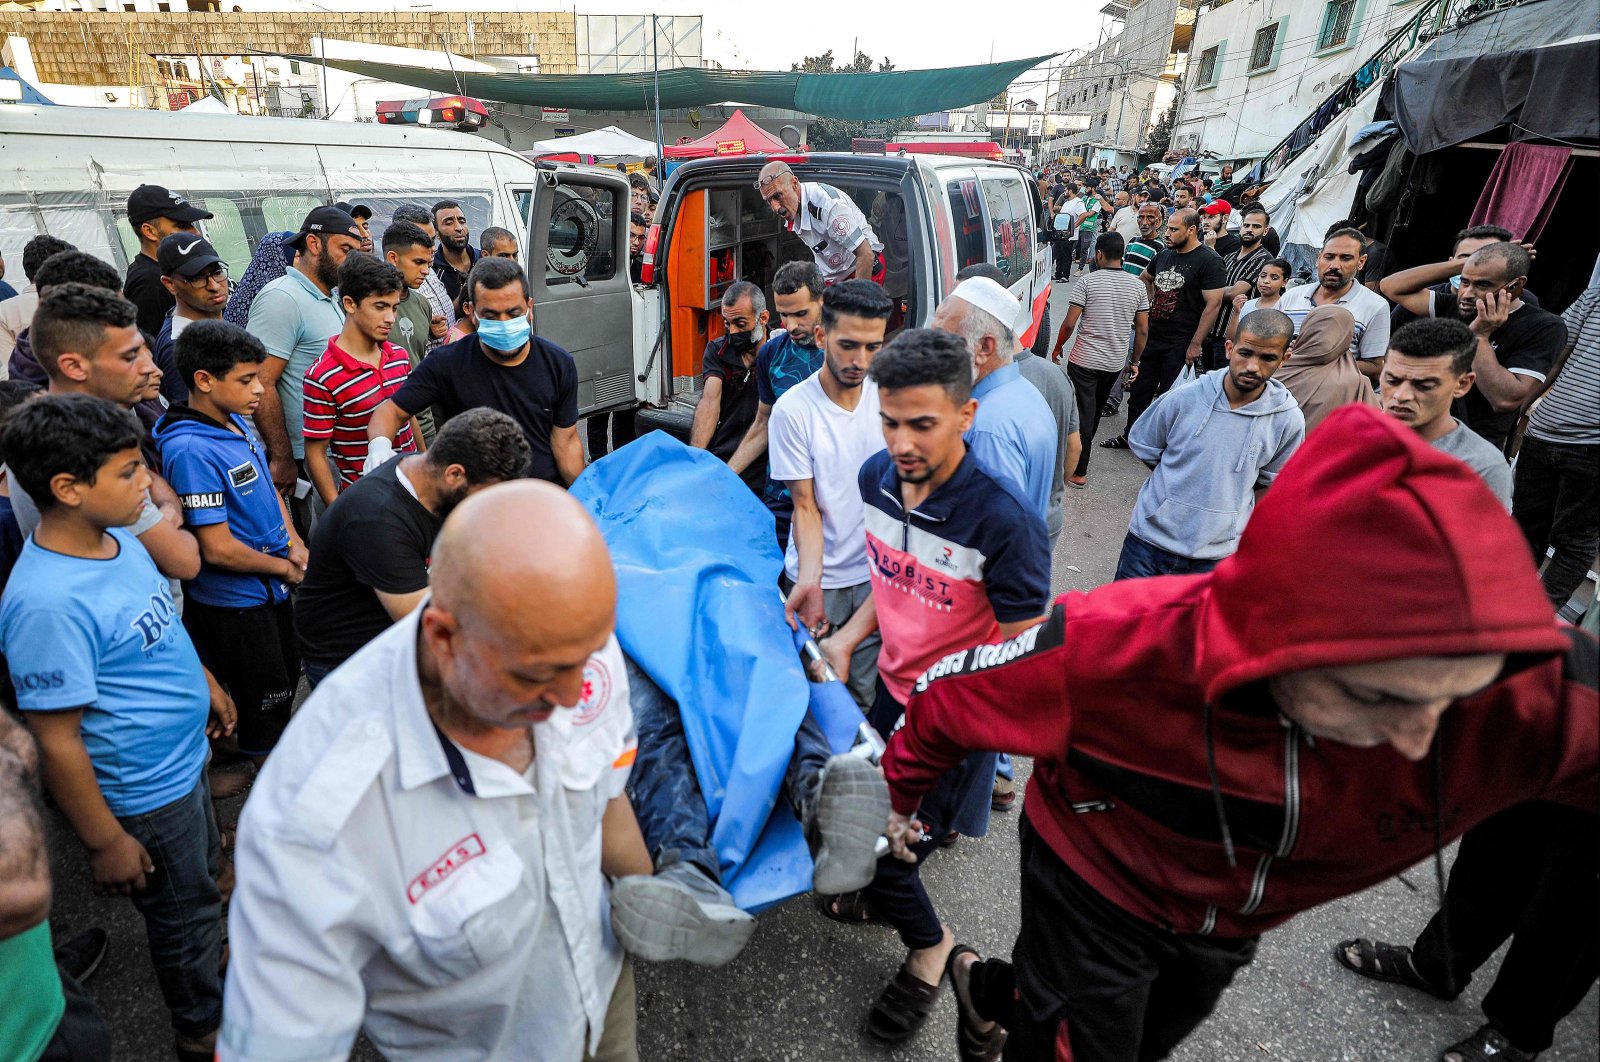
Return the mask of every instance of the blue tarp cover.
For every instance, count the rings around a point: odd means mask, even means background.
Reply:
[[[625,651],[678,705],[711,822],[724,882],[740,906],[753,911],[810,889],[811,862],[798,823],[781,791],[798,725],[810,705],[837,751],[847,750],[862,716],[842,684],[807,682],[776,584],[781,568],[772,515],[728,467],[707,451],[689,448],[663,432],[652,432],[587,468],[571,489],[596,520],[611,552],[618,583],[617,635]]]

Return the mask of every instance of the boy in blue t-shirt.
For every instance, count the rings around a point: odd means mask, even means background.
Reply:
[[[11,474],[41,508],[40,526],[25,543],[0,603],[0,651],[6,656],[20,709],[39,746],[45,785],[87,849],[96,888],[129,895],[144,919],[151,956],[183,1055],[211,1052],[221,1017],[221,900],[217,879],[222,849],[204,773],[208,737],[233,731],[233,713],[227,698],[206,676],[178,617],[167,581],[127,526],[138,520],[151,479],[139,449],[141,431],[133,415],[102,399],[84,395],[48,395],[17,408],[0,428],[0,442]]]
[[[189,402],[171,407],[154,430],[164,472],[179,497],[187,526],[199,540],[202,569],[185,587],[184,623],[206,667],[229,692],[238,712],[239,751],[262,760],[272,749],[287,724],[300,671],[289,590],[303,580],[308,555],[270,475],[267,451],[247,418],[253,414],[265,389],[258,374],[267,353],[258,339],[226,321],[200,321],[186,328],[175,344],[174,359],[190,394]]]

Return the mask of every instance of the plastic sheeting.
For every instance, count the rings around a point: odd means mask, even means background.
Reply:
[[[587,468],[571,491],[595,518],[610,549],[618,583],[617,635],[625,651],[679,706],[690,751],[704,797],[725,885],[740,906],[753,911],[809,890],[812,865],[798,823],[781,793],[798,725],[810,705],[837,752],[847,749],[862,716],[842,684],[813,685],[805,677],[776,585],[782,564],[770,513],[725,464],[704,450],[691,449],[662,432],[652,432]]]
[[[1594,0],[1534,0],[1491,13],[1440,35],[1411,60],[1398,66],[1388,106],[1401,128],[1410,151],[1419,155],[1445,148],[1512,124],[1511,140],[1542,138],[1594,142],[1600,138],[1600,36],[1596,32]]]
[[[659,71],[659,106],[664,109],[696,107],[727,102],[796,110],[821,117],[855,120],[891,119],[952,109],[994,99],[1024,72],[1055,57],[1044,55],[1015,61],[928,70],[821,74],[794,71],[741,73],[693,68],[672,68]],[[460,94],[503,103],[603,111],[648,109],[656,102],[657,78],[652,72],[605,74],[490,74],[291,54],[290,59],[306,63],[320,63],[361,76],[412,86],[443,94]]]
[[[1371,122],[1380,94],[1371,90],[1332,121],[1303,153],[1292,161],[1260,197],[1282,239],[1282,256],[1290,261],[1297,274],[1310,273],[1327,229],[1335,222],[1348,217],[1361,176],[1348,173],[1348,144],[1353,135]]]

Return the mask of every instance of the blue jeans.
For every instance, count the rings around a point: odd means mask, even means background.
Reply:
[[[630,698],[638,739],[637,759],[628,784],[628,793],[647,847],[658,869],[680,862],[691,862],[720,883],[719,859],[710,841],[711,830],[703,796],[689,751],[679,706],[630,659],[625,657],[630,688]],[[783,788],[797,816],[814,795],[819,774],[831,753],[822,729],[808,711],[801,724]]]
[[[123,828],[145,848],[155,868],[144,890],[132,892],[132,901],[144,920],[152,963],[175,1030],[181,1035],[200,1038],[220,1027],[222,1007],[222,983],[218,968],[221,955],[221,898],[217,883],[222,851],[204,771],[188,795],[163,807],[141,815],[118,817]]]
[[[1209,573],[1220,561],[1187,558],[1150,544],[1130,532],[1126,535],[1113,580],[1149,577],[1162,575]]]
[[[322,665],[305,659],[302,663],[302,670],[307,682],[309,690],[314,690],[335,668]]]

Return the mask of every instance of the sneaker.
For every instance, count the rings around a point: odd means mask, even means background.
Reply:
[[[755,928],[755,918],[735,905],[731,895],[693,863],[678,862],[659,870],[654,876],[634,875],[616,879],[611,892],[612,927],[626,951],[642,960],[656,962],[682,960],[706,967],[721,967],[734,959],[748,942]]]
[[[108,951],[109,937],[105,930],[97,927],[84,931],[55,947],[54,956],[56,963],[76,980],[80,985],[89,980],[99,968]]]
[[[994,781],[991,804],[992,811],[1001,812],[1011,811],[1016,799],[1015,784],[1013,780],[997,776]]]
[[[813,889],[825,895],[838,895],[864,889],[875,877],[877,859],[876,846],[888,822],[891,809],[886,782],[880,769],[864,759],[847,753],[831,756],[821,773],[814,800],[806,810],[802,826],[811,845],[814,862]]]

